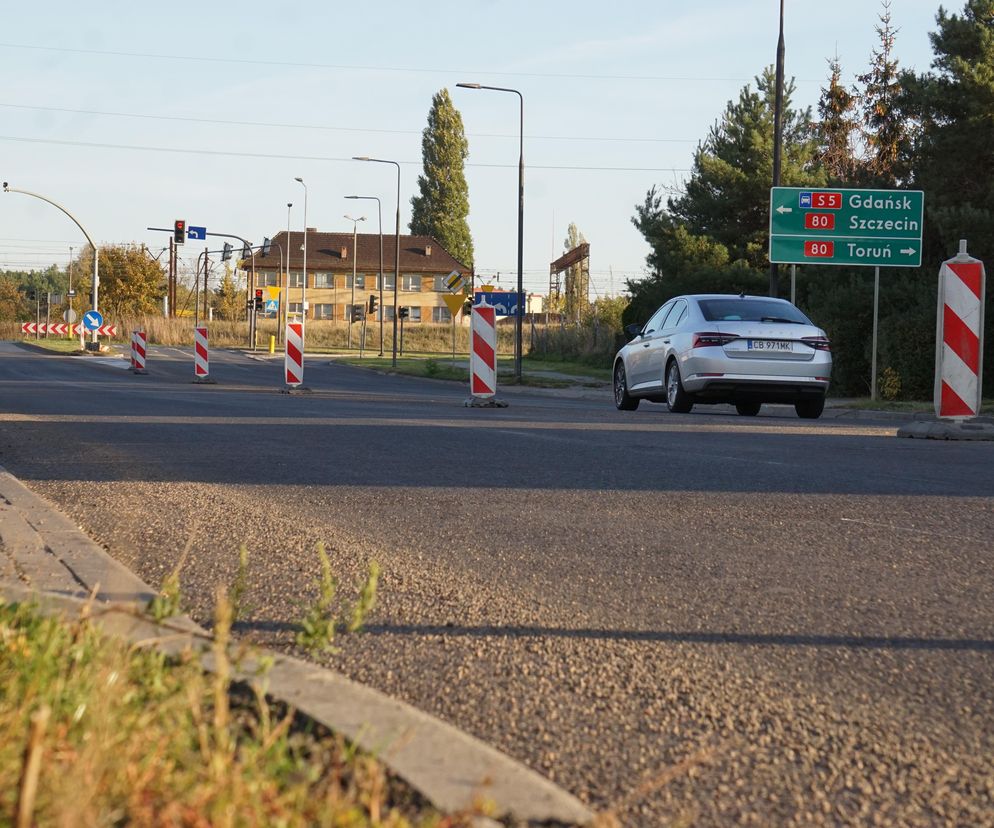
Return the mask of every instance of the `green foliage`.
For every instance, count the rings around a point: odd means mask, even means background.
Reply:
[[[626,323],[644,321],[666,299],[683,292],[766,292],[768,213],[769,189],[772,178],[773,120],[775,90],[773,70],[769,68],[756,80],[756,90],[746,85],[736,101],[731,101],[695,154],[693,170],[682,195],[669,198],[664,208],[662,194],[653,186],[637,208],[633,222],[653,248],[646,260],[652,272],[648,277],[627,283],[633,299],[623,318]],[[782,181],[785,186],[820,185],[825,182],[824,171],[817,162],[819,142],[809,110],[799,111],[791,108],[790,99],[794,89],[792,82],[784,90]]]
[[[165,274],[160,263],[151,260],[141,245],[108,245],[100,248],[100,267],[99,304],[104,316],[109,319],[119,319],[125,316],[138,316],[161,313],[161,300],[165,293]],[[93,249],[86,248],[76,263],[74,273],[92,273]]]
[[[589,301],[589,287],[590,283],[589,264],[589,259],[584,259],[569,267],[566,272],[564,290],[562,311],[569,322],[578,322],[586,311]],[[562,251],[566,253],[576,248],[587,240],[575,224],[570,222]]]
[[[333,650],[336,632],[342,625],[349,633],[361,630],[367,616],[375,605],[380,568],[377,562],[371,562],[365,582],[359,586],[357,599],[351,608],[336,600],[338,593],[338,581],[332,572],[330,562],[323,543],[318,543],[317,548],[321,569],[320,578],[316,584],[318,591],[318,598],[307,607],[295,639],[297,645],[312,654]]]
[[[0,320],[7,321],[22,321],[29,318],[30,314],[25,295],[19,288],[19,283],[12,275],[0,274]]]
[[[862,183],[885,188],[892,188],[900,185],[906,178],[907,172],[900,163],[908,140],[907,119],[899,104],[902,90],[897,61],[893,55],[896,32],[891,25],[890,0],[882,0],[882,10],[879,17],[880,22],[876,29],[880,44],[873,52],[869,71],[858,78],[863,87],[859,97],[862,110],[863,134],[867,155]]]
[[[413,197],[410,230],[412,234],[429,235],[435,238],[459,261],[469,267],[473,262],[473,244],[468,223],[469,205],[468,186],[465,178],[464,163],[469,153],[461,116],[453,104],[446,88],[434,95],[422,139],[423,171],[418,180],[419,194]]]
[[[237,320],[244,315],[247,295],[246,291],[238,289],[232,277],[230,267],[226,266],[224,275],[220,285],[215,292],[214,307],[220,318],[229,321]]]
[[[430,358],[426,360],[424,367],[424,374],[429,377],[434,377],[438,375],[440,370],[437,360]]]
[[[829,61],[830,75],[828,87],[823,89],[818,106],[818,112],[821,119],[818,125],[818,133],[820,140],[819,156],[827,177],[827,183],[841,185],[851,184],[856,178],[860,163],[856,156],[855,140],[859,126],[859,122],[855,112],[857,101],[842,82],[840,61],[837,57]]]
[[[167,575],[163,582],[159,592],[149,601],[146,610],[155,621],[159,622],[179,614],[181,610],[181,587],[179,573],[179,567]]]

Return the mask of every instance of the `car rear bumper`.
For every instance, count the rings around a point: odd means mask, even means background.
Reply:
[[[806,376],[784,376],[738,375],[725,373],[719,376],[692,375],[683,380],[684,389],[700,402],[715,403],[731,403],[745,401],[773,403],[778,402],[792,403],[804,399],[815,399],[826,394],[829,384],[829,380]]]

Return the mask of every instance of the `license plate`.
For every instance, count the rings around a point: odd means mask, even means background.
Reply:
[[[750,339],[747,346],[747,350],[775,352],[792,352],[792,342],[788,340],[754,340]]]

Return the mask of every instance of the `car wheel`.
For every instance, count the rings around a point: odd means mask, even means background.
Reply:
[[[626,374],[623,362],[619,361],[616,366],[614,374],[614,396],[616,407],[620,410],[631,411],[637,409],[639,404],[639,400],[629,395],[627,387],[627,381]]]
[[[742,403],[737,403],[735,407],[739,415],[746,416],[756,416],[760,410],[762,404],[754,402],[744,402]]]
[[[693,404],[690,397],[684,389],[676,361],[671,361],[667,367],[666,378],[666,400],[669,411],[673,413],[688,413],[692,410]]]
[[[825,400],[824,395],[819,398],[799,400],[795,402],[795,410],[799,418],[810,419],[816,419],[820,417],[824,410]]]

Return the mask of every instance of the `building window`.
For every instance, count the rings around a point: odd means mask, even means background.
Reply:
[[[402,276],[402,290],[407,291],[420,291],[422,283],[421,276],[417,275],[406,274]]]
[[[303,287],[303,278],[301,272],[290,272],[289,279],[289,286],[293,288],[299,288]]]
[[[433,288],[435,292],[442,292],[448,289],[446,284],[447,276],[435,276],[434,279],[434,288]]]
[[[446,323],[451,321],[452,317],[448,307],[442,306],[437,306],[432,309],[432,321],[436,323]]]
[[[275,272],[261,271],[256,271],[256,286],[278,286],[279,282],[280,274]]]
[[[322,303],[313,305],[314,311],[314,319],[329,320],[334,319],[334,305],[329,303]]]
[[[388,290],[393,291],[395,288],[395,274],[391,273],[392,274],[384,274],[384,290]]]
[[[334,288],[334,279],[333,274],[328,273],[316,273],[314,277],[314,288]]]
[[[288,315],[291,317],[295,316],[299,317],[302,311],[302,303],[296,302],[290,302],[287,306]]]
[[[407,306],[408,313],[407,320],[409,322],[421,322],[421,306]]]
[[[357,274],[355,278],[355,286],[358,288],[366,288],[366,281],[367,277],[363,274]]]
[[[392,321],[394,318],[394,309],[392,305],[388,305],[381,309],[383,313],[383,319],[386,321]]]

